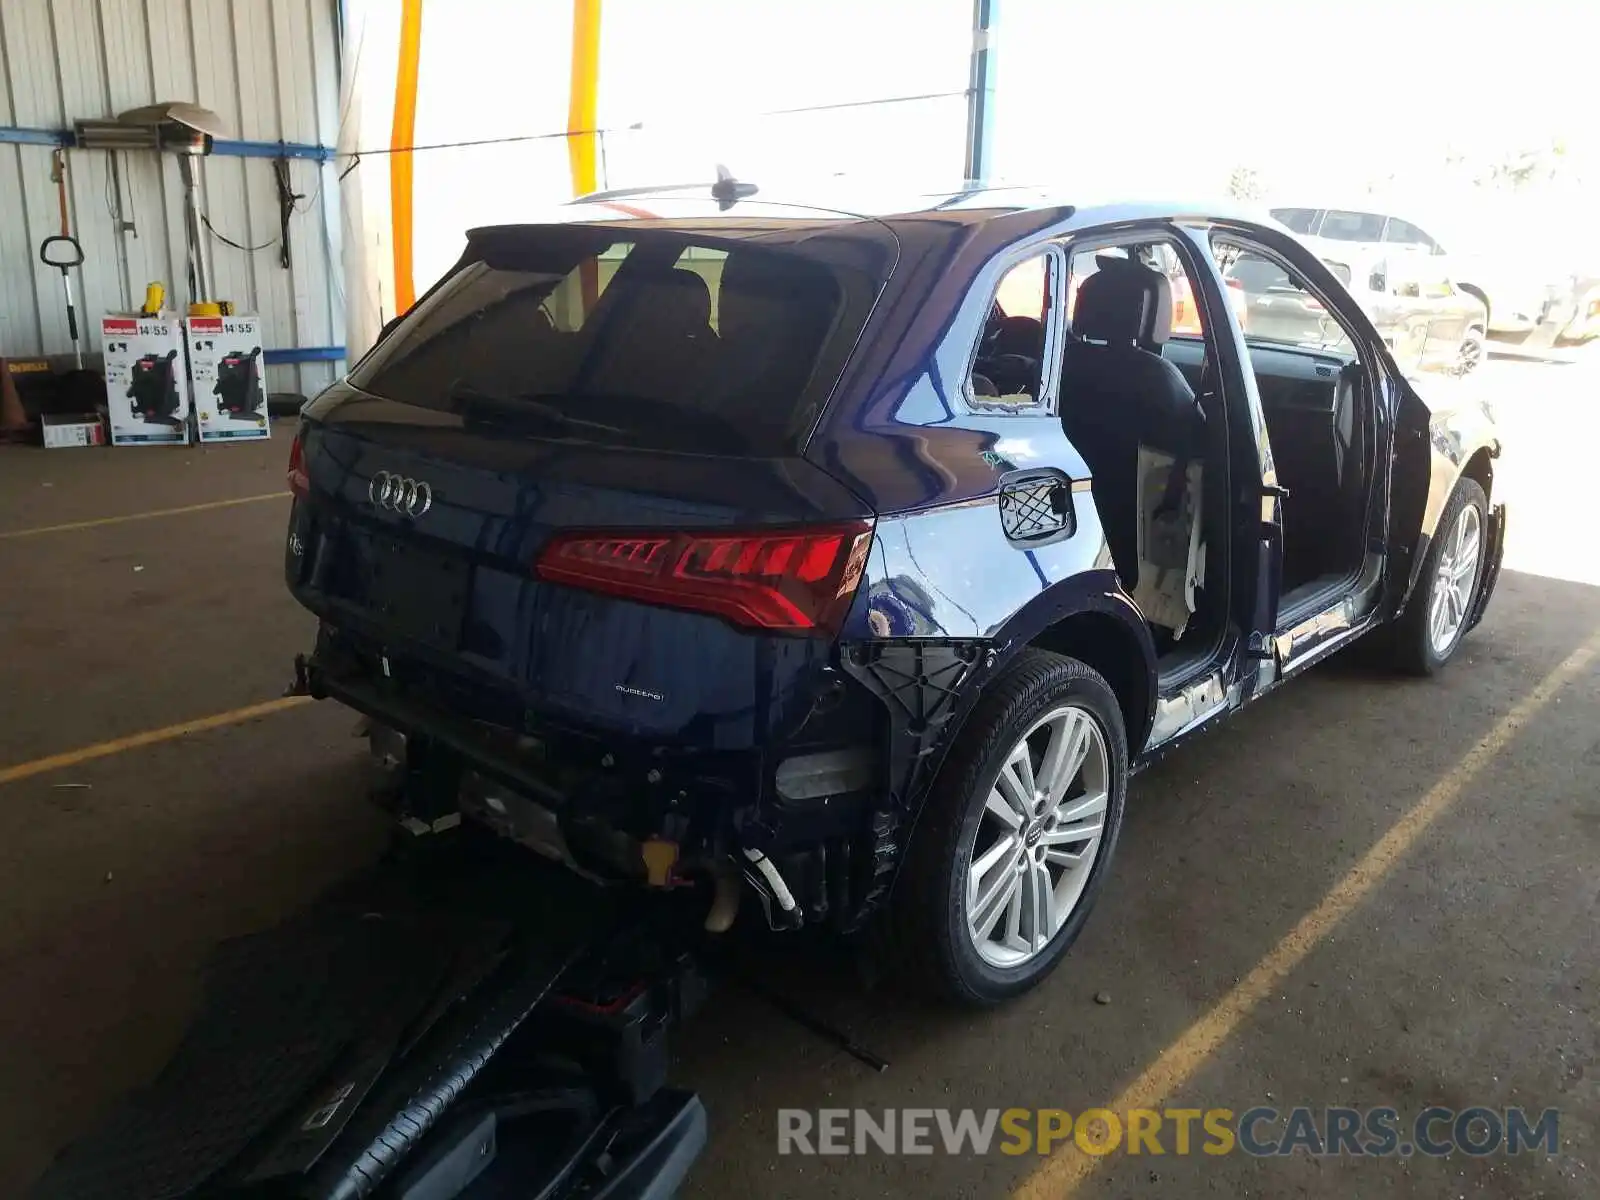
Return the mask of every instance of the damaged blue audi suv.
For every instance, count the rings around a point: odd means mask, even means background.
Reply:
[[[1023,992],[1057,965],[1083,926],[1113,860],[1130,774],[1357,638],[1381,633],[1398,665],[1423,674],[1442,668],[1483,614],[1498,577],[1506,518],[1494,485],[1500,444],[1490,408],[1405,375],[1361,308],[1322,262],[1270,218],[1234,208],[1140,203],[1084,208],[1007,190],[962,192],[864,212],[770,202],[742,194],[663,192],[585,198],[548,223],[474,229],[457,264],[339,382],[307,406],[291,452],[287,584],[320,625],[301,683],[364,714],[376,758],[394,770],[401,823],[419,835],[460,824],[487,828],[610,887],[700,891],[707,930],[727,930],[742,907],[776,928],[890,929],[893,946],[954,1000],[986,1005]],[[1250,315],[1287,298],[1317,320],[1253,333]]]

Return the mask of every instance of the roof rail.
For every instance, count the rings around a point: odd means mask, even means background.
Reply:
[[[667,192],[687,192],[701,190],[708,191],[716,185],[712,182],[699,182],[695,183],[642,186],[602,190],[584,194],[569,202],[574,204],[602,202],[613,200],[630,198]]]
[[[708,191],[724,211],[740,200],[755,195],[758,190],[757,185],[737,180],[725,166],[717,164],[715,181],[629,187],[590,192],[575,198],[571,203],[596,203],[670,192]]]

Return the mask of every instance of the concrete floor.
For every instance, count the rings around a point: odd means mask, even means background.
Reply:
[[[776,983],[892,1061],[878,1076],[740,992],[722,992],[678,1040],[679,1078],[702,1091],[714,1137],[692,1180],[691,1195],[1005,1195],[1041,1165],[1038,1158],[777,1158],[778,1107],[1087,1107],[1111,1102],[1188,1028],[1256,967],[1374,843],[1453,772],[1550,671],[1600,632],[1600,539],[1572,532],[1592,506],[1592,449],[1600,432],[1600,362],[1573,366],[1492,363],[1478,385],[1494,389],[1513,438],[1500,479],[1517,504],[1506,574],[1490,616],[1440,680],[1405,681],[1337,659],[1135,781],[1116,869],[1082,940],[1048,984],[1002,1011],[980,1017],[933,1010],[890,987],[867,993],[835,962],[772,956],[762,967]],[[1409,1115],[1429,1103],[1562,1110],[1560,1157],[1351,1160],[1109,1157],[1075,1188],[1081,1196],[1595,1197],[1600,1155],[1600,673],[1592,661],[1494,753],[1390,873],[1215,1045],[1201,1044],[1163,1099],[1167,1107],[1390,1105]],[[195,1000],[200,959],[219,937],[268,925],[375,852],[384,830],[358,797],[360,752],[348,712],[318,704],[4,784],[0,823],[0,1194],[15,1194],[63,1143],[162,1063]],[[278,583],[285,500],[266,500],[179,515],[0,540],[1,767],[276,696],[312,629]],[[270,446],[42,453],[0,449],[0,532],[278,491],[287,447],[283,428]]]

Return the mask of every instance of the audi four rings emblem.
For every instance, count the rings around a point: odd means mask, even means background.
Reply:
[[[430,508],[433,501],[432,488],[428,483],[401,476],[385,471],[380,471],[370,480],[368,491],[369,499],[374,505],[393,512],[415,518],[424,515]]]

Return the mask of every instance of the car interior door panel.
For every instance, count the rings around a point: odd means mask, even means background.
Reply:
[[[1279,483],[1289,492],[1284,504],[1285,544],[1284,589],[1287,593],[1320,577],[1342,571],[1352,528],[1358,523],[1362,473],[1357,442],[1359,366],[1342,356],[1297,348],[1277,348],[1252,341],[1251,359]],[[1189,380],[1198,381],[1204,348],[1192,339],[1172,339],[1162,352]]]

